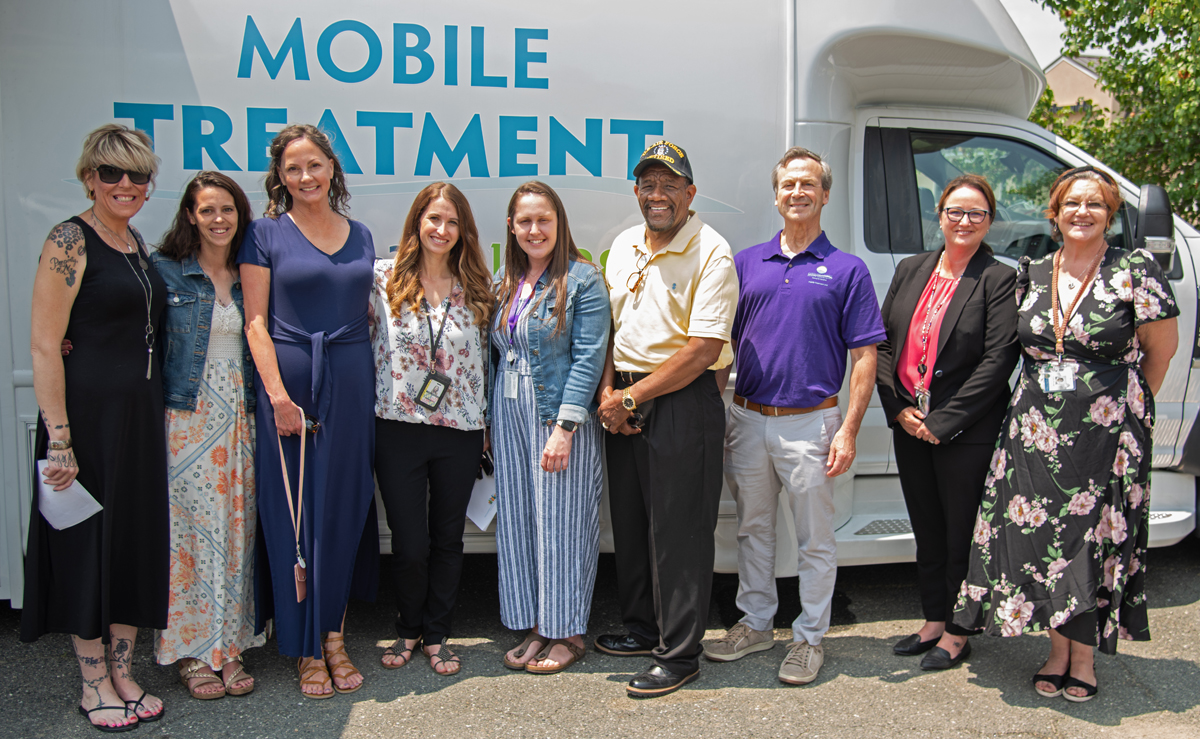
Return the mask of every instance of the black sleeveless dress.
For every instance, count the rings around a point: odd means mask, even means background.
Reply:
[[[86,222],[76,216],[68,221],[83,229],[87,261],[65,335],[74,347],[65,361],[66,406],[79,470],[78,480],[105,508],[80,524],[57,532],[40,515],[35,481],[27,550],[21,640],[31,641],[46,633],[68,633],[85,639],[108,638],[110,623],[147,628],[166,628],[169,584],[169,537],[165,421],[160,361],[156,351],[147,380],[145,280],[135,255],[124,255],[108,246]],[[158,328],[166,300],[166,285],[151,264],[144,269],[152,285],[151,322]],[[35,457],[45,459],[48,439],[43,422],[39,421]]]

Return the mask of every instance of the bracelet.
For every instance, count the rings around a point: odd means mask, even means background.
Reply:
[[[60,441],[52,440],[49,441],[49,449],[56,451],[68,450],[72,448],[72,440],[70,439]]]

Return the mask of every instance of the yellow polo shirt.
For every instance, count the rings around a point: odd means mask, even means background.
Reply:
[[[614,325],[614,362],[616,370],[642,373],[655,371],[693,337],[716,338],[726,342],[717,361],[709,369],[720,369],[732,364],[733,356],[729,343],[738,296],[738,282],[730,246],[718,233],[690,212],[690,219],[668,245],[652,255],[646,245],[644,224],[627,229],[615,239],[608,256],[606,267]],[[635,293],[627,285],[642,254],[649,258],[642,281]]]

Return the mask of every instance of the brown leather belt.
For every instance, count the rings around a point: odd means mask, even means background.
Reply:
[[[789,408],[768,406],[749,401],[742,397],[735,394],[734,403],[749,410],[767,416],[786,416],[804,414],[835,407],[838,401],[837,396],[833,396],[812,407],[804,408]]]

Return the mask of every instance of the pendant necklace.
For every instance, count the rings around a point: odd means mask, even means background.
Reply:
[[[115,240],[124,244],[127,254],[134,254],[134,248],[128,239],[123,239],[119,237],[105,225],[103,221],[96,216],[94,208],[90,210],[93,227],[98,225]],[[138,250],[138,262],[142,270],[147,270],[148,264]],[[128,225],[126,231],[128,234]]]
[[[925,378],[928,368],[926,363],[932,326],[937,316],[947,304],[954,292],[961,276],[953,278],[948,289],[939,297],[938,292],[942,287],[942,281],[951,279],[940,277],[945,255],[943,251],[931,277],[932,290],[920,331],[921,353],[917,366],[918,380],[915,386],[918,409],[922,414],[929,414],[930,394],[926,387]]]
[[[123,259],[133,272],[138,283],[144,294],[146,313],[145,338],[148,354],[146,379],[150,381],[152,374],[154,328],[151,317],[153,286],[146,271],[148,265],[142,255],[140,247],[137,251],[137,260],[140,271],[134,268],[133,263],[127,257],[133,253],[133,246],[126,240],[125,245],[128,251],[128,255],[123,255]],[[97,218],[93,209],[92,214],[93,226],[97,223],[115,239],[121,240]]]

